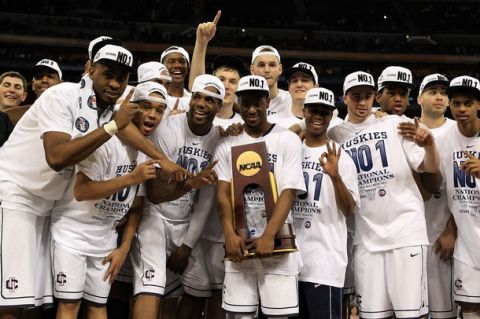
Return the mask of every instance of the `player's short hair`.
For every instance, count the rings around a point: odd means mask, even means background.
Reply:
[[[222,71],[228,71],[237,72],[239,76],[239,79],[241,76],[240,71],[232,67],[225,65],[222,66],[220,66],[213,70],[213,74],[216,76],[217,76],[217,72]]]
[[[25,92],[27,89],[27,82],[25,78],[18,72],[14,71],[7,71],[0,75],[0,83],[3,83],[3,80],[7,77],[9,77],[18,78],[22,80],[23,88]]]

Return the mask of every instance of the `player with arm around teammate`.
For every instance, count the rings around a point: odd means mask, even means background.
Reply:
[[[156,178],[154,160],[145,161],[147,157],[125,144],[118,137],[113,137],[87,158],[78,164],[77,176],[61,200],[57,201],[52,211],[52,262],[55,289],[54,294],[59,301],[57,318],[73,318],[77,316],[82,298],[87,304],[88,316],[94,318],[106,318],[106,304],[111,285],[127,256],[142,213],[144,191],[141,185],[145,180]],[[138,84],[131,101],[139,104],[140,114],[133,120],[145,136],[150,135],[159,124],[165,109],[167,92],[164,87],[155,83]],[[121,243],[117,249],[117,234],[115,226],[130,210],[128,221],[123,232]]]
[[[303,173],[307,187],[307,193],[297,196],[293,208],[295,231],[297,237],[299,249],[302,256],[303,266],[299,276],[299,287],[300,307],[299,318],[342,318],[342,302],[343,296],[342,289],[344,282],[347,263],[347,232],[346,217],[351,216],[358,208],[360,200],[358,190],[358,184],[355,164],[348,154],[341,154],[341,147],[334,142],[330,143],[326,133],[335,107],[333,94],[330,90],[322,88],[315,88],[307,91],[303,111],[306,123],[306,137],[303,144],[303,155],[302,159]]]
[[[370,74],[359,71],[347,75],[344,84],[344,100],[348,110],[348,121],[332,128],[328,134],[335,142],[342,143],[342,147],[352,158],[356,166],[362,208],[355,214],[356,228],[354,243],[354,269],[357,300],[361,316],[365,318],[385,318],[394,315],[398,318],[407,318],[420,317],[428,312],[425,262],[426,257],[425,246],[428,242],[422,197],[414,182],[411,170],[433,173],[438,172],[438,155],[433,137],[428,130],[417,125],[404,129],[398,116],[390,115],[377,119],[371,112],[375,91],[375,84]]]

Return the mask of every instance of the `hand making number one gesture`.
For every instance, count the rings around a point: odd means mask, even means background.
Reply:
[[[221,10],[218,10],[218,11],[212,22],[207,22],[199,24],[197,30],[196,34],[197,40],[200,40],[205,43],[209,42],[215,35],[216,31],[217,24],[221,16]]]

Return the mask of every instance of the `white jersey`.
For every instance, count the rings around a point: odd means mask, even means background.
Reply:
[[[164,120],[168,114],[174,108],[177,101],[178,99],[178,110],[182,110],[186,112],[190,111],[189,110],[189,105],[191,97],[191,93],[185,89],[184,88],[183,96],[181,97],[176,97],[168,95],[167,98],[167,103],[165,113],[165,114],[163,118]]]
[[[418,171],[424,157],[425,151],[414,143],[401,137],[398,132],[398,125],[402,120],[397,116],[386,116],[378,119],[372,115],[363,122],[357,125],[347,121],[331,129],[328,134],[335,141],[342,144],[342,148],[353,158],[357,170],[361,203],[361,209],[356,216],[356,229],[354,245],[364,245],[368,251],[383,251],[408,246],[428,244],[423,201],[419,190],[415,183],[411,170]]]
[[[443,182],[440,189],[440,190],[432,195],[430,199],[425,202],[425,212],[428,238],[431,246],[433,245],[437,239],[444,230],[450,215],[450,211],[448,207],[445,186]],[[430,130],[436,140],[437,147],[444,142],[438,138],[442,133],[454,126],[456,126],[456,122],[447,118],[445,122],[442,126]]]
[[[291,96],[288,91],[282,90],[283,89],[278,89],[278,93],[276,97],[270,100],[269,106],[268,109],[268,115],[274,114],[291,108],[292,103]]]
[[[276,181],[279,196],[284,189],[295,189],[299,193],[305,192],[305,186],[301,164],[302,146],[299,138],[292,132],[273,124],[269,131],[262,136],[257,138],[251,137],[244,131],[239,136],[235,136],[224,138],[217,148],[215,154],[215,158],[218,162],[215,168],[219,180],[231,183],[232,177],[232,160],[231,147],[265,141],[267,150],[267,157],[270,167],[270,171],[274,174]],[[297,253],[290,253],[287,259],[276,267],[276,273],[283,274],[290,274],[298,272],[301,262]],[[230,262],[226,264],[226,271],[237,271],[236,267],[242,267],[242,263],[236,264]],[[257,237],[263,233],[263,229],[259,228],[254,230],[250,228],[250,233],[253,237]],[[247,202],[247,206],[253,206],[263,199],[258,200],[250,198]],[[293,223],[291,211],[287,218],[286,223]],[[247,211],[247,221],[249,218]]]
[[[214,200],[214,206],[209,216],[209,222],[205,226],[204,230],[202,233],[202,237],[211,241],[220,242],[224,242],[224,236],[222,226],[221,226],[218,214],[218,208],[216,198]],[[234,111],[233,116],[227,119],[220,118],[216,116],[213,122],[214,125],[222,127],[223,129],[227,129],[230,125],[234,124],[239,123],[243,124],[244,122],[240,115]],[[202,191],[200,189],[200,194]]]
[[[438,137],[441,142],[436,144],[439,150],[441,165],[441,171],[446,184],[447,197],[450,210],[454,216],[457,227],[457,238],[454,251],[454,257],[464,263],[479,270],[480,268],[480,253],[478,249],[478,244],[480,241],[480,181],[479,179],[465,173],[461,168],[461,164],[468,159],[463,153],[465,150],[477,158],[480,158],[480,139],[476,136],[469,138],[461,134],[456,125],[451,127]]]
[[[169,117],[164,121],[162,121],[160,125],[155,131],[151,138],[152,142],[161,149],[168,158],[192,173],[197,174],[211,162],[213,157],[214,151],[220,136],[216,127],[212,125],[211,130],[206,135],[200,136],[194,134],[190,129],[187,122],[187,113]],[[150,214],[160,214],[164,219],[172,221],[189,221],[196,190],[192,190],[175,200],[154,205],[147,200],[144,209],[145,213]]]
[[[303,144],[303,173],[307,187],[307,193],[298,196],[293,207],[294,222],[297,241],[304,265],[299,275],[299,280],[307,282],[338,287],[343,287],[344,283],[346,267],[348,262],[347,251],[347,230],[346,219],[337,205],[333,184],[329,176],[325,174],[319,162],[320,155],[328,150],[326,145],[313,148]],[[343,181],[358,206],[360,205],[356,168],[351,158],[346,154],[341,154],[339,161],[339,171]]]
[[[288,129],[292,126],[296,124],[297,124],[301,125],[302,121],[304,124],[304,119],[300,118],[293,114],[293,113],[290,106],[289,108],[285,110],[268,116],[268,120],[270,123],[274,123],[283,128]]]
[[[213,123],[215,126],[219,126],[223,128],[223,129],[227,129],[230,125],[238,123],[243,124],[244,122],[241,116],[237,112],[233,111],[233,116],[227,119],[221,118],[217,116],[214,119]]]
[[[52,210],[52,223],[51,230],[53,240],[62,246],[84,255],[100,257],[105,256],[117,247],[117,233],[115,226],[129,211],[140,185],[132,185],[104,199],[98,200],[76,201],[73,194],[74,183],[71,183],[63,198],[56,202]],[[137,166],[137,160],[144,161],[145,155],[126,145],[115,136],[100,147],[86,159],[77,165],[77,171],[80,171],[93,181],[104,181],[113,179],[120,176],[129,174]],[[143,188],[138,195],[143,197]]]
[[[230,182],[232,178],[232,162],[231,147],[239,145],[250,144],[265,141],[268,155],[267,154],[270,169],[274,174],[276,181],[279,196],[284,189],[294,189],[299,190],[302,194],[305,190],[305,185],[301,168],[301,156],[302,152],[300,139],[292,132],[276,125],[272,125],[271,129],[261,137],[257,138],[251,137],[244,131],[239,136],[235,136],[224,138],[217,148],[215,154],[215,158],[218,162],[215,168],[219,180]],[[287,222],[291,224],[293,220],[290,213]],[[259,231],[259,236],[264,231]]]
[[[8,140],[0,149],[0,191],[1,207],[29,212],[39,215],[48,215],[54,201],[60,199],[74,173],[74,166],[68,167],[58,172],[54,171],[46,162],[45,154],[42,137],[45,132],[59,132],[67,134],[73,138],[87,134],[110,120],[112,115],[112,108],[105,109],[99,117],[96,107],[94,94],[91,80],[83,78],[81,83],[61,83],[50,88],[41,95],[19,121]]]

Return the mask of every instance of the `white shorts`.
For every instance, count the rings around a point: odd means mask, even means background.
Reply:
[[[0,208],[0,229],[1,239],[0,258],[1,283],[0,306],[19,307],[30,307],[53,303],[53,288],[51,272],[51,265],[49,256],[50,244],[50,216],[37,216],[37,215],[9,209]]]
[[[459,260],[454,258],[454,297],[455,301],[459,302],[474,303],[480,303],[480,270],[472,267],[464,263]]]
[[[167,271],[167,254],[182,243],[188,228],[188,222],[169,222],[156,215],[147,214],[143,216],[137,231],[137,235],[132,244],[132,248],[130,254],[133,267],[133,295],[144,294],[149,294],[167,297],[179,295],[182,289],[182,283],[180,278],[170,271]]]
[[[431,318],[456,318],[457,314],[456,306],[453,297],[453,270],[451,261],[447,262],[440,259],[438,254],[435,254],[435,246],[427,246],[427,262],[428,284],[428,294],[430,314]]]
[[[226,272],[225,277],[222,305],[223,309],[228,312],[241,313],[252,313],[256,312],[260,298],[262,312],[267,316],[288,316],[298,314],[299,309],[298,302],[298,296],[297,275],[291,275],[267,274],[259,272]]]
[[[104,277],[109,267],[109,262],[102,266],[103,257],[95,257],[78,254],[52,241],[52,260],[54,280],[54,294],[56,298],[66,301],[80,301],[82,298],[88,301],[102,306],[106,304],[111,286],[108,281],[104,281]]]
[[[223,284],[225,276],[225,264],[224,260],[225,254],[224,243],[210,240],[202,238],[200,241],[203,249],[203,257],[205,261],[205,264],[210,282],[210,286],[212,290],[220,290],[223,288]]]
[[[426,246],[405,247],[381,252],[370,252],[362,246],[356,246],[354,254],[354,264],[357,301],[361,318],[380,318],[391,317],[394,313],[397,318],[404,318],[419,317],[428,313],[428,302],[426,260]]]

